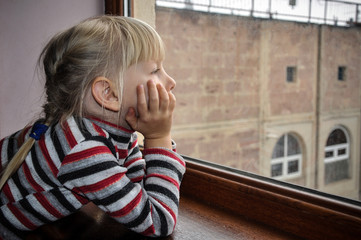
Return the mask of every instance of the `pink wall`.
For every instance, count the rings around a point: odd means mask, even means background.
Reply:
[[[102,14],[104,10],[103,0],[64,0],[60,1],[52,0],[38,0],[26,1],[20,0],[4,1],[0,0],[0,5],[0,138],[1,138],[23,127],[28,123],[37,118],[41,110],[43,95],[43,80],[36,71],[37,59],[43,47],[52,35],[63,29],[67,28],[88,17]]]

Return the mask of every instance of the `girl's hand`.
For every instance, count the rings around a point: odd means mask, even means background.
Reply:
[[[165,88],[160,84],[155,84],[153,80],[149,80],[147,83],[149,102],[147,103],[146,93],[143,85],[137,86],[137,107],[138,117],[134,108],[129,108],[128,112],[125,118],[132,129],[141,133],[145,139],[145,148],[158,147],[166,147],[171,149],[171,134],[170,134],[172,123],[172,118],[176,100],[174,95],[170,92],[167,92]]]

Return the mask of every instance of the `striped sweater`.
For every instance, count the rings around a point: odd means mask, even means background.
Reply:
[[[21,238],[23,231],[28,231],[50,222],[55,221],[76,211],[84,205],[91,201],[123,225],[132,230],[147,236],[165,236],[171,234],[174,229],[177,219],[179,199],[179,188],[185,169],[185,163],[181,156],[175,152],[175,145],[173,150],[162,148],[145,149],[142,154],[139,149],[136,133],[96,119],[81,119],[70,117],[63,126],[57,124],[49,127],[47,131],[34,145],[21,166],[13,176],[9,179],[0,192],[0,234],[6,239],[14,239]],[[31,128],[26,135],[18,132],[0,141],[0,171],[4,168],[19,148],[18,141],[27,140]]]

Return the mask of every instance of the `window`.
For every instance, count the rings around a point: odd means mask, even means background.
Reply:
[[[301,175],[301,168],[302,158],[301,149],[299,143],[297,139],[294,135],[290,134],[285,134],[278,140],[272,154],[271,167],[271,177],[276,178],[282,178],[297,177]]]
[[[360,171],[350,168],[350,178],[345,188],[333,185],[325,186],[324,175],[324,156],[325,142],[330,133],[329,129],[338,124],[343,124],[351,132],[359,133],[360,95],[361,88],[357,76],[361,76],[359,52],[354,50],[360,47],[359,29],[350,27],[328,26],[334,19],[323,19],[325,11],[337,10],[347,5],[341,4],[337,7],[322,3],[322,9],[315,11],[315,5],[320,1],[296,1],[293,11],[286,0],[231,1],[225,0],[214,1],[196,0],[156,0],[155,25],[167,48],[164,66],[168,74],[178,82],[174,90],[177,100],[172,136],[177,143],[178,152],[185,155],[257,174],[261,174],[307,187],[358,200],[360,189],[359,181]],[[360,134],[355,134],[352,147],[353,151],[349,161],[350,166],[356,166],[360,153],[357,145],[360,141]],[[305,20],[311,24],[300,24],[298,20],[285,18],[305,10]],[[285,150],[294,138],[298,150],[291,154]],[[337,81],[338,66],[341,74],[348,82]],[[347,24],[349,18],[342,20],[340,15],[337,24]],[[347,6],[355,17],[355,4]],[[273,132],[281,134],[275,139],[268,133]],[[261,21],[262,10],[265,18],[270,20]],[[344,154],[346,150],[340,149],[337,154]],[[287,134],[275,146],[282,134]],[[321,17],[322,25],[314,25],[319,23]],[[319,139],[325,140],[319,145]],[[332,84],[332,78],[337,84]],[[299,133],[294,135],[285,133]]]
[[[345,81],[346,79],[346,67],[344,66],[339,66],[338,69],[338,80],[341,81]]]
[[[294,66],[290,66],[286,68],[286,81],[289,82],[295,82],[296,80],[296,67]]]
[[[338,181],[349,178],[349,146],[348,135],[346,131],[343,127],[338,127],[332,131],[328,137],[325,149],[325,160],[324,158],[325,166],[325,182],[326,184]]]

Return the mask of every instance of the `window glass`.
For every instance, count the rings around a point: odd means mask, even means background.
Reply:
[[[341,66],[339,67],[338,68],[338,79],[339,81],[343,81],[346,80],[346,67]]]
[[[337,144],[347,143],[346,135],[344,131],[340,129],[336,129],[334,130],[333,130],[327,140],[327,142],[326,146],[339,145]]]
[[[330,133],[329,138],[328,136],[327,143],[325,149],[325,183],[327,184],[349,178],[349,154],[348,154],[350,146],[347,139],[347,134],[346,130],[341,127],[338,127]]]
[[[295,82],[296,80],[296,67],[287,67],[286,72],[286,78],[287,82]]]
[[[361,56],[360,52],[361,36],[355,16],[361,19],[360,6],[348,1],[327,1],[243,0],[156,0],[156,28],[166,44],[165,71],[178,82],[174,92],[178,101],[174,117],[172,136],[177,143],[177,149],[181,154],[304,186],[337,195],[359,200],[360,158],[360,128]],[[338,78],[345,78],[347,73],[347,82]],[[343,126],[340,132],[336,126]]]

